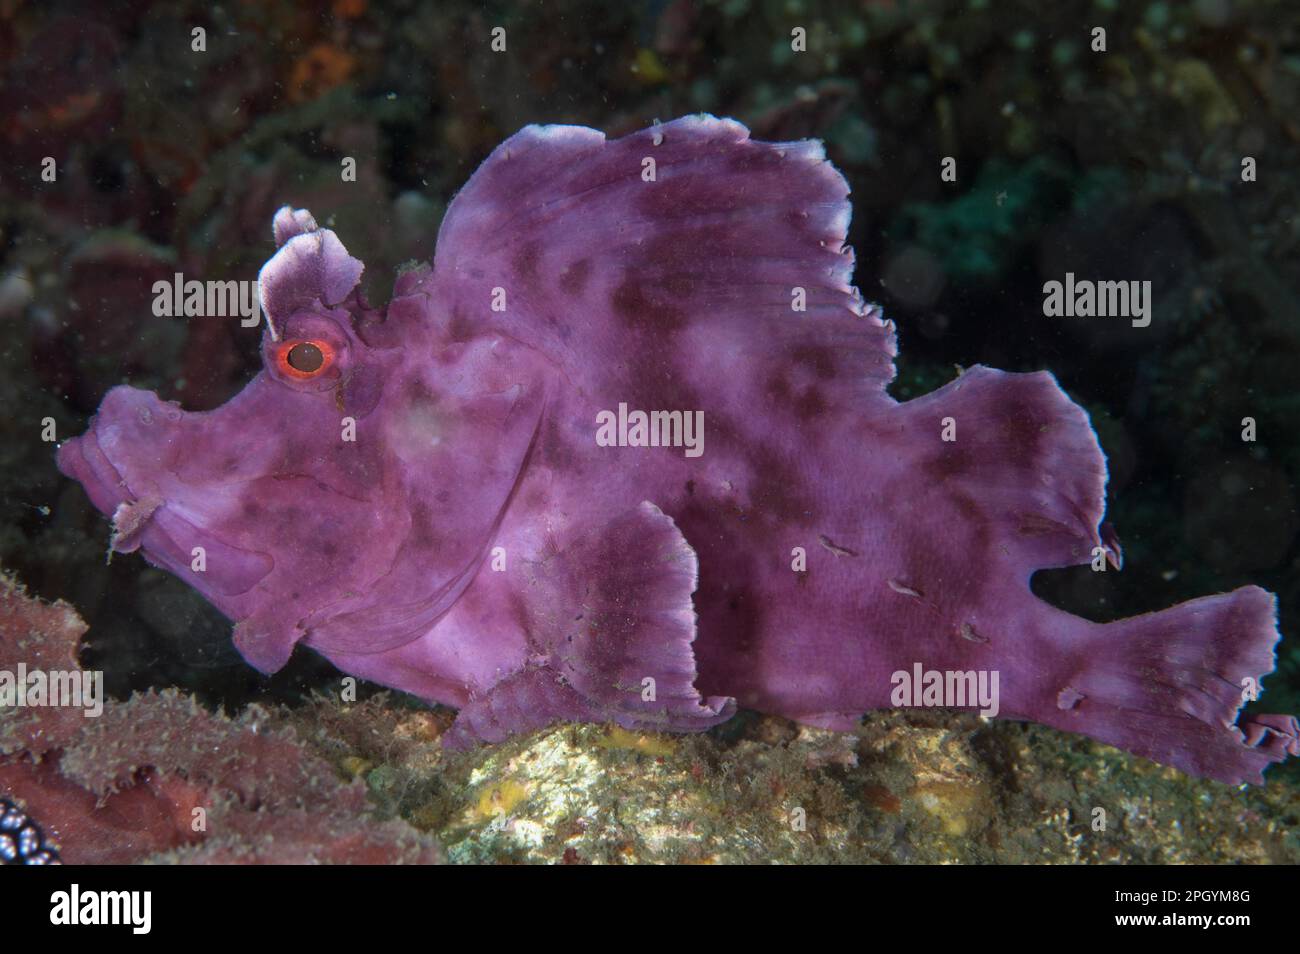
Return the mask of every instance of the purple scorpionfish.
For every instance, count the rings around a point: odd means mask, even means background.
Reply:
[[[852,286],[848,186],[816,141],[758,143],[737,122],[695,115],[611,141],[589,127],[528,126],[495,149],[448,208],[433,263],[400,273],[388,307],[375,308],[358,291],[363,264],[305,210],[282,209],[273,220],[277,251],[258,276],[264,313],[263,370],[227,405],[197,414],[127,385],[109,391],[87,433],[60,446],[57,463],[113,521],[112,550],[134,551],[188,582],[234,621],[234,642],[248,663],[269,674],[302,642],[346,672],[460,709],[445,743],[464,746],[570,719],[685,732],[715,726],[743,706],[831,729],[851,730],[865,711],[899,704],[900,679],[912,673],[997,674],[997,714],[1078,732],[1201,777],[1259,782],[1263,767],[1300,752],[1294,716],[1238,716],[1249,688],[1274,667],[1275,597],[1253,585],[1105,625],[1067,614],[1031,594],[1033,571],[1120,557],[1116,543],[1101,536],[1107,466],[1087,416],[1047,373],[1011,374],[976,365],[937,391],[902,404],[887,394],[896,350],[893,326]]]

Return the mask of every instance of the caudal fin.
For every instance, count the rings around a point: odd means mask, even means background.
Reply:
[[[1300,754],[1300,724],[1290,715],[1237,716],[1244,703],[1258,692],[1261,677],[1272,671],[1277,640],[1275,597],[1258,587],[1248,586],[1229,593],[1192,600],[1169,609],[1098,626],[1056,696],[1055,711],[1039,719],[1056,727],[1078,732],[1189,773],[1229,783],[1262,782],[1262,770],[1268,765]]]

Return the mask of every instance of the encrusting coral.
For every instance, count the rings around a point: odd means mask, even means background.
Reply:
[[[0,791],[25,805],[59,845],[63,860],[72,863],[121,863],[147,861],[258,863],[428,863],[440,859],[434,840],[400,820],[376,821],[363,783],[342,781],[330,764],[300,743],[295,733],[255,706],[233,719],[206,711],[190,697],[167,690],[136,694],[126,701],[105,700],[102,713],[93,719],[75,707],[0,707]],[[78,673],[77,648],[86,626],[66,603],[46,604],[30,597],[13,578],[0,574],[0,670]]]

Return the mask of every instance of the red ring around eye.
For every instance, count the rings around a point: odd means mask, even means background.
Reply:
[[[315,339],[301,339],[282,342],[277,345],[274,356],[277,368],[288,377],[300,380],[312,379],[320,375],[330,368],[335,358],[334,348],[326,341]]]

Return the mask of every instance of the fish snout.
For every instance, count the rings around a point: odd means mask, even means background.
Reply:
[[[168,449],[170,434],[184,415],[178,405],[160,400],[154,392],[119,385],[108,392],[85,433],[62,443],[58,448],[56,460],[60,471],[83,485],[96,508],[111,516],[121,504],[134,502],[155,492],[151,475],[161,468]]]

